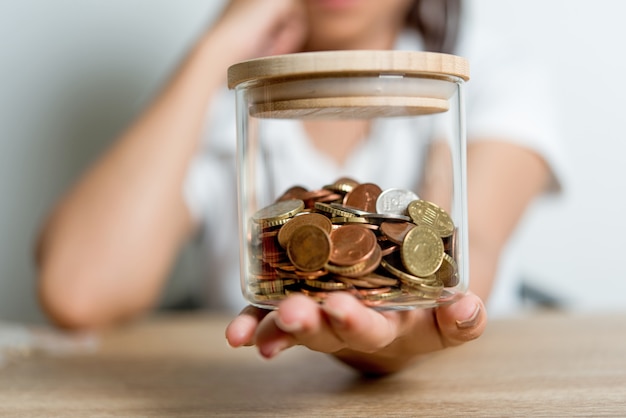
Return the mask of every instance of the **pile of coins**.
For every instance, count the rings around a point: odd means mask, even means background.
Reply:
[[[257,211],[249,221],[247,292],[252,301],[262,304],[277,302],[295,291],[321,301],[332,291],[349,291],[370,306],[415,300],[433,301],[441,297],[445,288],[457,286],[459,280],[455,252],[456,228],[447,212],[431,202],[421,199],[410,190],[398,189],[383,190],[373,183],[359,183],[349,178],[343,178],[312,192],[300,186],[291,187],[271,205]]]

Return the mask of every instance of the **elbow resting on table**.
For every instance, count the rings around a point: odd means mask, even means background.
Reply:
[[[39,280],[38,293],[40,304],[44,312],[51,321],[56,325],[62,328],[71,329],[92,329],[97,327],[98,323],[96,313],[90,298],[81,291],[77,289],[64,289],[55,283],[56,281],[44,270],[40,275]]]
[[[57,268],[50,264],[42,263],[39,276],[38,293],[40,304],[44,312],[54,325],[67,329],[76,330],[99,329],[130,318],[150,308],[147,297],[141,301],[135,300],[132,306],[126,306],[127,302],[123,297],[113,297],[104,290],[94,286],[93,270],[77,268],[70,271]]]

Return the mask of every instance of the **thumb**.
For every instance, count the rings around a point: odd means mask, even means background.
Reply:
[[[468,293],[455,303],[437,308],[435,313],[442,339],[445,346],[456,346],[477,338],[483,333],[487,323],[487,316],[484,304],[480,298],[469,291]]]

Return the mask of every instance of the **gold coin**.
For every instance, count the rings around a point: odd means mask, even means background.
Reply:
[[[326,270],[334,274],[346,276],[350,277],[351,275],[358,274],[366,268],[368,264],[367,260],[351,266],[338,266],[331,264],[327,263],[325,266]]]
[[[446,211],[433,203],[422,199],[419,199],[412,202],[408,205],[407,211],[413,222],[419,225],[424,225],[429,226],[435,230],[441,238],[448,237],[452,235],[454,231],[454,224]]]
[[[415,284],[434,284],[436,281],[436,277],[433,275],[424,278],[415,276],[405,272],[401,270],[393,265],[387,260],[383,259],[381,262],[381,266],[399,279],[402,283]]]
[[[328,233],[318,226],[314,225],[302,225],[294,230],[287,245],[287,255],[294,266],[299,270],[307,272],[316,271],[322,269],[329,259],[331,251],[331,241]]]
[[[299,199],[291,199],[274,203],[257,211],[252,217],[252,220],[257,223],[267,226],[271,223],[287,219],[293,216],[304,209],[304,202]]]
[[[299,215],[289,219],[279,231],[277,235],[278,243],[285,249],[294,230],[298,228],[299,226],[307,224],[316,225],[320,227],[328,233],[330,233],[332,229],[332,222],[325,216],[318,213],[308,213],[310,214]]]
[[[332,215],[334,217],[352,217],[357,216],[350,212],[344,210],[338,207],[335,207],[329,204],[320,202],[315,202],[314,206],[316,210]]]
[[[333,217],[330,219],[333,224],[337,225],[350,224],[348,223],[357,224],[367,224],[369,223],[365,218],[353,216],[351,217]]]
[[[313,280],[307,279],[309,280],[305,280],[305,283],[308,287],[316,289],[332,291],[337,290],[344,290],[348,288],[348,284],[341,281],[327,280]]]
[[[412,295],[422,297],[428,299],[438,299],[441,295],[443,291],[444,286],[440,281],[436,281],[434,284],[414,283],[409,284],[407,283],[403,283],[403,289]]]
[[[444,249],[442,240],[438,233],[432,228],[427,226],[418,225],[406,234],[401,250],[402,262],[409,272],[418,277],[426,277],[435,273],[441,265],[443,260]]]
[[[334,191],[343,193],[347,193],[353,190],[353,189],[360,184],[355,180],[347,177],[343,177],[338,179],[331,185],[326,185],[322,188]]]
[[[293,285],[296,281],[292,279],[277,279],[271,280],[260,281],[257,283],[258,287],[258,291],[255,293],[266,295],[284,293],[285,287],[288,286]]]

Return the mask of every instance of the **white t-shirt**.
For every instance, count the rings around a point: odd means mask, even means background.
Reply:
[[[552,115],[548,81],[538,65],[520,60],[514,52],[500,47],[490,38],[478,37],[467,30],[462,36],[457,54],[469,58],[471,78],[466,87],[466,121],[468,141],[484,138],[510,141],[532,149],[542,156],[552,169],[554,178],[552,191],[558,190],[562,182],[562,154]],[[190,167],[184,190],[185,197],[191,212],[204,226],[207,275],[204,287],[209,308],[239,310],[246,304],[240,288],[238,226],[236,200],[236,135],[234,93],[224,89],[212,104],[202,145]],[[346,164],[348,172],[355,178],[365,178],[378,184],[384,189],[390,187],[411,187],[417,183],[415,170],[403,172],[399,168],[413,166],[405,159],[425,154],[420,141],[408,140],[415,135],[409,121],[403,130],[394,125],[394,142],[399,138],[406,138],[402,147],[386,147],[385,122],[379,123],[368,140],[352,154]],[[288,178],[284,176],[285,184],[275,185],[278,191],[297,184],[316,189],[324,182],[316,177],[316,173],[336,173],[336,179],[342,175],[342,169],[310,144],[297,121],[282,121],[274,128],[272,140],[280,142],[283,155],[274,155],[289,174]],[[492,315],[514,310],[517,305],[515,294],[516,276],[505,268],[511,263],[503,263],[488,309]],[[406,30],[397,40],[396,49],[421,50],[421,40],[416,33]],[[379,168],[375,161],[398,161],[393,170]],[[362,177],[357,175],[364,170]]]

